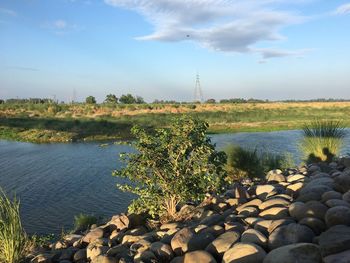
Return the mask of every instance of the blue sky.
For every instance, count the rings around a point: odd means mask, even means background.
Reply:
[[[94,95],[101,102],[109,92],[118,95],[128,93],[142,96],[148,101],[159,99],[191,101],[193,97],[196,72],[200,74],[204,97],[219,99],[236,97],[270,99],[303,99],[327,97],[350,99],[350,2],[333,0],[141,0],[0,0],[0,98],[27,97],[51,97],[55,95],[57,99],[68,101],[75,90],[78,99],[82,100],[89,95]]]

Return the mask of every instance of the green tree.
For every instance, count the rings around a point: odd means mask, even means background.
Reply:
[[[117,99],[116,95],[112,94],[108,94],[106,97],[105,102],[108,103],[113,104],[117,104],[118,102],[118,97]]]
[[[89,104],[96,104],[96,100],[94,96],[88,96],[86,99],[86,103]]]
[[[117,188],[137,194],[139,198],[134,200],[129,207],[129,211],[138,213],[145,212],[149,213],[152,217],[167,215],[171,217],[176,213],[175,208],[177,204],[189,201],[199,201],[203,199],[206,193],[219,191],[222,187],[226,173],[223,168],[226,161],[226,153],[215,151],[215,146],[206,135],[208,124],[196,119],[182,117],[173,120],[171,126],[167,129],[159,129],[147,131],[137,126],[132,128],[132,132],[136,139],[135,146],[137,153],[125,154],[121,156],[126,164],[124,168],[114,171],[114,175],[119,177],[128,178],[131,182],[121,185]]]
[[[143,98],[139,96],[136,96],[136,101],[135,99],[136,104],[144,104],[145,102]]]
[[[122,95],[119,100],[120,103],[127,104],[135,104],[136,102],[136,98],[131,95],[132,94],[128,94],[126,95]]]

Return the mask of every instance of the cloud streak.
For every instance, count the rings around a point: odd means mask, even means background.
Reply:
[[[71,32],[80,30],[80,29],[76,24],[72,24],[63,19],[57,19],[57,20],[44,24],[43,27],[52,30],[55,34],[60,35],[64,35]]]
[[[136,12],[143,16],[154,28],[154,32],[148,35],[137,37],[138,40],[147,40],[171,42],[188,41],[192,41],[210,50],[225,52],[242,53],[259,53],[265,59],[288,56],[294,56],[301,51],[274,50],[270,48],[262,49],[255,48],[259,44],[279,41],[285,39],[280,33],[281,28],[286,26],[303,22],[305,18],[287,11],[277,9],[277,3],[280,8],[285,4],[293,4],[293,0],[185,0],[136,0],[132,1],[126,0],[104,0],[106,4],[116,7],[131,10]]]
[[[0,7],[0,13],[11,16],[17,16],[17,12],[14,11],[14,10],[3,8]]]
[[[338,7],[334,12],[335,15],[343,15],[350,14],[350,3],[346,3],[348,4],[344,4]]]

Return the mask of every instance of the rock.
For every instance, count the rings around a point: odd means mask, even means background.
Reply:
[[[245,217],[254,217],[259,215],[259,210],[257,208],[248,206],[244,208],[239,211],[239,215],[243,215]]]
[[[129,250],[129,249],[126,245],[120,244],[119,245],[112,247],[106,252],[106,255],[109,256],[114,257],[121,253]]]
[[[254,225],[254,229],[255,229],[259,231],[265,235],[267,236],[269,234],[268,229],[271,224],[274,221],[272,220],[263,220],[258,222]]]
[[[294,220],[290,218],[285,218],[287,219],[283,219],[273,220],[268,227],[268,229],[267,229],[269,234],[273,232],[276,229],[281,226],[286,225],[293,223],[295,223],[295,221]]]
[[[247,207],[253,207],[258,208],[262,203],[263,202],[259,199],[254,199],[241,205],[236,208],[236,211],[239,212]]]
[[[273,220],[281,219],[285,218],[289,216],[288,209],[284,207],[271,207],[273,208],[269,208],[263,211],[258,216],[268,220],[270,219]]]
[[[317,218],[310,217],[306,217],[299,221],[299,224],[307,226],[312,229],[315,234],[318,235],[323,232],[326,228],[326,227],[325,223],[321,220]]]
[[[325,202],[332,199],[342,199],[342,194],[338,192],[334,191],[327,191],[329,192],[325,192],[322,196],[322,202]]]
[[[111,221],[108,222],[107,225],[110,225],[112,228],[117,229],[120,231],[126,229],[128,229],[130,225],[130,221],[128,217],[124,214],[120,214],[122,215],[113,216],[111,220]]]
[[[286,179],[282,173],[282,171],[278,169],[276,170],[272,170],[268,172],[266,178],[269,183],[273,183],[284,182],[286,181]]]
[[[342,193],[344,193],[350,190],[350,176],[346,174],[342,173],[344,174],[342,174],[338,176],[334,179],[335,181],[335,189]]]
[[[240,237],[240,234],[236,232],[232,231],[228,231],[221,235],[207,246],[206,251],[207,251],[213,255],[216,259],[221,259],[224,253],[234,244],[239,241]]]
[[[213,225],[215,226],[207,227],[199,232],[208,233],[209,233],[215,237],[215,238],[219,236],[225,232],[225,230],[222,226],[218,225]]]
[[[159,242],[155,242],[154,244],[153,242],[150,248],[151,250],[157,258],[158,259],[163,262],[169,262],[173,259],[174,255],[174,254],[171,248],[172,247],[167,244],[166,244]]]
[[[272,195],[277,194],[277,191],[275,187],[271,185],[258,185],[255,190],[256,194],[260,200],[265,200],[268,195]]]
[[[349,191],[345,193],[344,193],[342,197],[343,200],[349,203],[350,203],[350,191]]]
[[[235,194],[235,198],[242,199],[248,199],[250,197],[246,189],[242,186],[238,184],[234,184],[236,185],[231,189],[234,190]]]
[[[328,257],[323,258],[323,262],[326,263],[350,263],[350,250],[346,250],[346,251],[339,253],[327,256]]]
[[[143,238],[142,236],[126,235],[124,235],[121,243],[125,245],[129,245],[129,246],[139,241]]]
[[[104,235],[104,231],[100,228],[95,228],[95,229],[91,231],[83,237],[82,241],[86,243],[91,243],[95,241],[95,240],[103,237]]]
[[[151,242],[143,239],[140,239],[140,240],[134,243],[130,246],[130,251],[135,254],[144,252],[144,251],[148,250],[151,246]]]
[[[117,262],[116,258],[110,257],[104,255],[100,255],[98,256],[91,261],[91,263],[117,263]]]
[[[240,200],[236,198],[228,198],[230,199],[226,199],[225,201],[229,206],[234,207],[238,206],[240,204]]]
[[[201,250],[197,250],[197,251],[190,252],[185,254],[183,261],[185,263],[216,263],[216,261],[213,257],[212,255],[205,251]]]
[[[234,231],[239,233],[243,233],[246,230],[244,225],[238,222],[228,222],[226,223],[225,224],[225,231]]]
[[[259,205],[259,209],[262,210],[263,210],[274,207],[285,207],[291,204],[290,203],[290,202],[282,198],[273,198],[269,199]]]
[[[182,255],[188,251],[188,244],[191,239],[194,235],[195,234],[194,231],[189,228],[183,228],[175,234],[171,241],[171,247],[173,251],[174,251],[176,255]]]
[[[268,245],[270,250],[275,249],[282,246],[298,243],[304,243],[302,242],[311,243],[315,235],[312,230],[308,227],[303,225],[292,223],[293,224],[284,225],[279,227],[272,232],[269,237],[268,241]]]
[[[87,248],[86,250],[87,258],[92,260],[93,259],[100,255],[105,254],[109,249],[109,247],[107,246],[100,246],[93,243],[90,243]]]
[[[301,202],[293,202],[289,207],[289,212],[290,216],[297,220],[301,220],[305,215],[304,216],[304,211],[305,203]]]
[[[244,222],[249,225],[249,226],[254,227],[254,225],[258,222],[263,220],[263,219],[256,217],[248,217],[244,219]]]
[[[194,234],[192,238],[189,240],[188,245],[188,251],[202,250],[206,248],[215,238],[211,233],[207,232],[201,232],[197,234]]]
[[[291,184],[287,186],[286,191],[287,194],[291,196],[295,196],[294,197],[298,195],[301,190],[304,186],[305,184],[302,182],[297,182],[292,184]]]
[[[269,252],[262,263],[296,263],[322,263],[322,259],[320,251],[318,246],[313,244],[305,243],[297,243],[299,244],[294,244],[280,247]]]
[[[179,228],[181,227],[181,224],[178,222],[174,222],[172,223],[167,223],[160,226],[160,230],[167,230]]]
[[[222,263],[262,263],[266,255],[266,253],[262,248],[255,244],[243,243],[236,243],[234,246],[225,252],[223,258]]]
[[[65,236],[64,235],[63,239],[68,246],[72,246],[73,244],[81,239],[82,239],[83,236],[81,235],[74,234],[70,234]]]
[[[287,182],[291,183],[298,182],[304,182],[306,178],[304,175],[298,174],[294,174],[296,175],[291,175],[287,177]]]
[[[306,217],[314,217],[323,220],[328,209],[328,207],[317,201],[309,201],[305,203],[304,210],[304,214],[303,218]]]
[[[218,214],[214,214],[212,215],[207,217],[200,221],[200,224],[207,225],[207,226],[211,226],[217,224],[222,221],[224,220],[223,216],[222,216]]]
[[[253,229],[247,229],[241,236],[241,242],[246,243],[253,243],[258,245],[262,247],[266,247],[267,243],[267,239],[262,233],[257,230]]]
[[[327,212],[325,216],[325,221],[328,227],[330,227],[336,225],[350,225],[350,208],[345,206],[336,206],[331,208],[327,211]]]
[[[138,253],[134,256],[134,263],[150,263],[157,262],[157,258],[156,257],[152,251],[146,250],[148,251],[145,251]]]
[[[75,253],[73,258],[75,262],[86,262],[87,258],[87,254],[86,249],[80,249]]]
[[[60,261],[67,260],[72,260],[74,255],[78,250],[78,249],[72,247],[68,247],[70,248],[64,249],[61,253],[61,254],[59,258]]]
[[[40,254],[38,255],[31,260],[31,263],[51,263],[52,261],[53,255],[51,254]]]
[[[329,207],[342,206],[350,207],[350,203],[347,202],[343,200],[335,199],[331,199],[325,202],[325,204]]]
[[[335,225],[324,232],[319,236],[317,240],[319,245],[320,245],[321,252],[323,256],[327,256],[333,254],[339,253],[350,249],[350,227],[343,225]]]

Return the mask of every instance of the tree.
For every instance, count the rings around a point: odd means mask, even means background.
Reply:
[[[86,99],[86,103],[89,104],[96,104],[96,100],[94,96],[88,96]]]
[[[106,96],[105,103],[116,104],[118,103],[118,97],[117,99],[116,95],[112,94],[109,94]]]
[[[130,94],[126,94],[128,95],[122,95],[119,100],[120,103],[127,104],[132,104],[136,103],[136,99]]]
[[[136,104],[144,104],[145,102],[143,98],[139,96],[136,96],[136,102],[135,100]]]
[[[214,99],[209,99],[205,102],[207,103],[214,104],[216,103],[216,100]]]
[[[137,126],[132,127],[132,132],[136,139],[135,146],[137,153],[122,154],[122,160],[127,163],[124,168],[114,171],[113,175],[130,179],[127,183],[118,186],[119,189],[137,194],[139,198],[134,200],[129,207],[129,212],[141,213],[146,212],[154,217],[158,215],[162,217],[167,215],[171,218],[176,212],[176,204],[183,203],[189,201],[201,201],[207,192],[215,192],[221,189],[226,173],[223,168],[226,161],[226,153],[215,151],[215,146],[206,135],[208,124],[196,119],[182,117],[173,120],[170,127],[167,129],[145,130]]]
[[[0,104],[3,104],[5,101],[1,99],[0,100]]]

